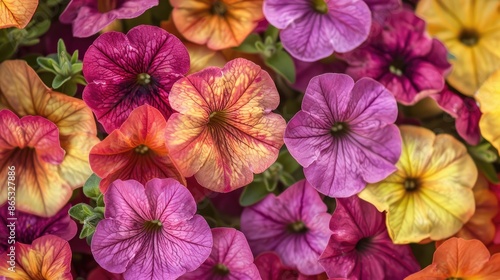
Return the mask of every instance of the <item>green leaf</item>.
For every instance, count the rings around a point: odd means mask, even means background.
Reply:
[[[57,74],[53,69],[53,64],[57,63],[53,60],[53,59],[45,57],[38,57],[36,61],[41,68],[52,73]]]
[[[93,173],[87,180],[84,185],[83,188],[83,192],[87,198],[97,199],[101,194],[99,187],[99,186],[101,179],[97,175]]]
[[[98,207],[104,207],[105,205],[104,201],[104,197],[103,194],[100,194],[96,200],[96,203]]]
[[[77,75],[73,76],[72,81],[74,81],[76,84],[87,85],[86,81],[82,75],[80,74],[75,74]]]
[[[85,224],[83,227],[81,232],[80,233],[79,238],[82,239],[94,234],[95,230],[95,227],[89,224]]]
[[[13,42],[5,42],[0,44],[0,62],[4,61],[8,59],[17,51],[18,45],[17,43]]]
[[[246,53],[260,53],[259,49],[256,46],[257,41],[262,43],[261,37],[257,34],[255,33],[251,33],[240,45],[241,46],[236,47],[235,50]]]
[[[94,215],[93,208],[89,205],[84,203],[80,203],[70,208],[69,212],[68,212],[71,217],[77,220],[81,223],[84,223],[86,219],[90,216]]]
[[[284,149],[286,150],[281,151],[278,157],[277,162],[278,162],[283,166],[283,170],[286,172],[291,174],[300,167],[299,163],[292,157],[288,150]]]
[[[273,42],[276,42],[278,38],[279,34],[279,29],[271,25],[269,25],[264,34],[264,38],[271,38]]]
[[[71,73],[73,74],[77,74],[81,72],[83,67],[83,63],[76,63],[71,65]]]
[[[495,168],[492,163],[484,162],[484,161],[473,158],[475,163],[477,167],[486,178],[492,183],[496,184],[500,183],[500,181],[498,178]]]
[[[73,81],[71,80],[63,84],[59,90],[61,92],[65,94],[70,96],[74,96],[76,94],[77,88],[77,84]]]
[[[59,88],[65,83],[71,79],[71,76],[67,77],[65,77],[61,75],[56,75],[52,83],[52,88],[57,89]]]
[[[291,186],[292,184],[296,182],[295,178],[290,174],[286,172],[283,172],[278,180],[282,183],[287,187]]]
[[[91,235],[87,236],[86,239],[87,244],[90,246],[92,241],[93,235],[92,233]]]
[[[280,52],[275,52],[275,54],[269,58],[265,60],[265,64],[274,70],[278,74],[286,79],[289,83],[295,83],[295,67],[292,59],[289,54],[284,51],[278,51]]]
[[[61,39],[58,40],[57,53],[59,54],[66,55],[67,53],[65,45],[63,40]]]
[[[240,197],[240,205],[244,207],[246,207],[254,204],[258,202],[267,196],[269,193],[266,188],[264,183],[260,182],[256,182],[254,181],[245,187]]]
[[[71,59],[71,63],[74,64],[78,62],[79,52],[80,51],[76,50],[75,51],[72,56]]]

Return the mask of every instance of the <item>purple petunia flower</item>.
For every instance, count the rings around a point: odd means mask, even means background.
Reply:
[[[365,77],[371,77],[380,82],[391,91],[399,102],[406,105],[414,104],[425,97],[442,90],[444,86],[444,77],[450,69],[451,65],[447,62],[447,51],[443,44],[437,40],[429,37],[425,32],[425,22],[414,15],[411,11],[404,10],[387,18],[383,26],[374,29],[374,34],[359,48],[351,52],[340,55],[348,64],[346,72],[356,80]]]
[[[366,279],[380,280],[387,279],[402,279],[420,269],[419,265],[415,259],[409,245],[395,245],[389,237],[385,223],[385,215],[377,210],[374,206],[356,196],[337,200],[336,208],[329,225],[332,232],[329,242],[319,261],[324,268],[329,278]]]
[[[25,244],[32,244],[33,241],[38,238],[45,235],[54,235],[68,241],[72,239],[77,232],[77,224],[72,220],[68,214],[71,205],[68,204],[52,217],[46,218],[18,211],[16,213],[15,241]],[[0,212],[0,236],[5,237],[0,239],[0,253],[5,252],[10,245],[8,237],[9,235],[9,228],[3,225],[7,225],[13,220],[8,220],[9,216],[9,211],[5,205]]]
[[[116,19],[130,19],[138,17],[150,8],[159,4],[159,0],[72,0],[60,16],[59,19],[62,23],[72,24],[73,30],[73,35],[76,37],[88,37],[95,34],[110,24]]]
[[[244,235],[238,230],[231,228],[212,228],[213,240],[213,246],[211,254],[201,266],[196,270],[186,274],[179,279],[186,280],[256,280],[261,279],[259,272],[254,263],[254,258]]]
[[[312,62],[306,62],[293,58],[296,74],[296,82],[291,86],[295,89],[304,92],[306,89],[311,79],[316,76],[320,75],[324,73],[344,73],[347,66],[348,65],[344,62],[333,55],[329,57],[318,61]]]
[[[264,200],[244,210],[241,219],[241,230],[246,235],[253,252],[256,255],[266,251],[275,251],[280,257],[285,265],[298,270],[302,273],[308,275],[314,275],[323,272],[323,268],[318,264],[318,258],[325,247],[331,233],[328,228],[328,222],[331,215],[327,213],[327,208],[316,191],[309,184],[305,179],[294,184],[277,197],[273,194],[268,195]]]
[[[398,129],[394,124],[398,113],[396,101],[390,92],[379,83],[369,78],[364,78],[355,83],[349,76],[342,74],[323,74],[312,79],[306,91],[302,104],[302,109],[290,121],[287,126],[284,139],[290,153],[304,168],[304,174],[309,183],[320,192],[330,197],[348,197],[360,192],[369,183],[375,183],[385,178],[396,170],[395,164],[398,160],[401,152],[401,137]]]
[[[108,32],[102,35],[90,46],[83,59],[83,74],[88,83],[83,92],[83,99],[92,110],[100,122],[108,133],[121,126],[133,109],[144,104],[151,105],[160,111],[167,120],[173,111],[169,105],[168,96],[174,83],[188,72],[190,66],[189,57],[187,50],[178,38],[158,27],[142,25],[130,30],[127,35],[117,32]]]
[[[295,58],[305,61],[315,61],[329,56],[334,52],[345,52],[350,51],[359,46],[369,35],[371,23],[371,13],[366,3],[361,0],[297,0],[293,1],[273,0],[265,0],[263,9],[266,19],[273,25],[281,30],[280,38],[284,48]]]
[[[105,219],[99,222],[92,240],[91,248],[95,259],[100,266],[113,273],[123,273],[124,279],[176,279],[180,276],[199,267],[209,255],[212,247],[212,235],[206,221],[200,216],[196,214],[196,204],[189,191],[176,180],[169,179],[154,179],[146,183],[144,188],[139,182],[132,180],[124,181],[118,180],[114,181],[105,196]]]
[[[369,7],[372,14],[372,18],[376,21],[380,23],[383,23],[386,17],[387,17],[391,14],[396,12],[400,10],[402,6],[401,0],[364,0],[364,1],[368,6]]]

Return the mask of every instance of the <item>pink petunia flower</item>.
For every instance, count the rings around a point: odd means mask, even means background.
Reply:
[[[366,3],[361,0],[299,0],[295,1],[265,0],[263,9],[266,19],[273,25],[281,30],[280,38],[284,48],[295,58],[305,61],[315,61],[329,56],[334,52],[345,52],[350,51],[359,46],[369,35],[371,23],[371,13]]]
[[[256,280],[261,279],[259,272],[254,263],[254,258],[244,235],[238,230],[231,228],[212,228],[213,240],[213,246],[211,254],[199,268],[192,272],[186,274],[179,279],[186,280]]]
[[[366,76],[377,80],[393,93],[398,102],[407,105],[413,104],[425,97],[442,90],[444,86],[444,77],[452,66],[447,61],[447,51],[443,44],[437,40],[429,37],[425,31],[425,22],[406,9],[387,18],[384,24],[376,28],[372,36],[359,48],[351,52],[340,55],[348,64],[346,72],[356,80]]]
[[[328,228],[328,222],[331,216],[327,212],[327,207],[322,201],[318,193],[308,184],[306,180],[302,180],[291,186],[277,197],[273,194],[268,195],[264,200],[244,210],[241,217],[241,230],[246,235],[252,250],[256,255],[266,251],[275,251],[280,257],[285,265],[298,270],[302,273],[308,275],[314,275],[323,272],[323,268],[318,264],[318,258],[325,247],[331,233]]]
[[[367,279],[379,280],[388,279],[401,279],[419,270],[419,265],[413,255],[409,245],[395,245],[389,237],[385,223],[385,215],[377,210],[373,205],[360,199],[356,195],[348,198],[337,199],[336,209],[331,218],[330,225],[332,232],[329,242],[319,261],[330,278]]]
[[[188,53],[181,41],[171,34],[160,28],[152,26],[140,25],[130,30],[127,35],[117,32],[108,32],[100,36],[86,52],[83,61],[83,74],[88,83],[83,92],[83,100],[92,110],[100,122],[108,133],[117,128],[125,121],[133,109],[145,103],[158,109],[167,120],[173,112],[168,100],[168,95],[174,83],[188,72],[190,63]]]
[[[110,24],[116,19],[130,19],[138,17],[150,8],[158,5],[159,0],[72,0],[60,16],[59,19],[62,23],[72,24],[73,30],[73,35],[76,37],[88,37],[95,34]]]
[[[385,18],[386,18],[392,14],[400,10],[402,6],[401,0],[365,0],[363,1],[367,4],[371,11],[373,20],[380,23],[384,22]]]
[[[375,183],[385,178],[396,170],[395,164],[398,160],[401,152],[401,137],[398,129],[394,124],[398,113],[396,101],[390,92],[379,83],[369,78],[364,78],[355,83],[349,76],[342,74],[323,74],[312,79],[306,91],[302,104],[302,109],[289,122],[285,132],[285,142],[291,154],[304,168],[304,174],[309,183],[320,192],[330,197],[349,197],[359,192],[369,183]]]
[[[145,187],[133,180],[124,181],[118,180],[111,185],[104,199],[106,204],[105,217],[98,225],[92,240],[91,248],[95,259],[100,266],[112,273],[123,273],[124,279],[176,279],[180,276],[199,267],[209,255],[212,247],[212,235],[206,221],[200,216],[196,214],[196,203],[187,189],[174,179],[154,179],[148,182]]]
[[[15,241],[25,244],[32,244],[33,241],[38,238],[45,235],[55,235],[67,241],[71,240],[77,232],[77,224],[72,220],[68,214],[69,208],[72,206],[68,204],[54,215],[48,218],[38,216],[18,211],[15,212],[16,216]],[[9,214],[7,207],[2,207],[0,214],[0,224],[7,225],[13,220],[8,220],[8,218],[13,218]],[[7,237],[0,240],[0,253],[5,252],[9,246]],[[9,229],[3,225],[0,229],[0,236],[9,236]]]

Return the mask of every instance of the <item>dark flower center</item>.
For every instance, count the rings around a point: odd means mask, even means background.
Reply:
[[[227,8],[225,4],[221,1],[218,1],[218,0],[214,2],[211,8],[211,13],[214,15],[224,16],[227,12]]]
[[[224,264],[220,263],[216,264],[213,269],[214,274],[224,276],[228,275],[230,271],[229,270]]]
[[[459,37],[459,39],[464,45],[469,46],[473,46],[477,44],[479,40],[479,35],[475,30],[467,29],[463,29]]]
[[[106,13],[115,9],[116,9],[118,0],[98,0],[98,9],[99,13]]]
[[[405,70],[405,63],[404,59],[400,57],[396,57],[392,62],[389,67],[389,71],[395,75],[398,76],[402,76]]]
[[[419,188],[419,183],[417,179],[413,178],[407,178],[404,182],[404,186],[405,190],[411,192],[417,190],[418,186]]]
[[[371,237],[366,237],[361,239],[357,242],[355,247],[356,251],[361,252],[365,251],[370,246],[372,239]]]
[[[146,85],[150,83],[151,81],[151,76],[149,74],[145,73],[141,73],[137,75],[137,83],[141,85]]]
[[[288,224],[287,228],[289,232],[294,233],[305,233],[309,230],[308,229],[302,221],[297,221],[290,224]]]
[[[349,128],[347,124],[343,122],[337,122],[333,124],[330,130],[330,133],[333,135],[331,136],[337,137],[341,136],[347,133]]]
[[[154,220],[150,221],[146,221],[144,224],[144,229],[148,232],[156,232],[162,229],[163,227],[162,223],[158,220]]]
[[[146,154],[149,150],[150,149],[146,146],[141,144],[142,145],[140,145],[135,148],[135,152],[139,154]]]
[[[226,122],[226,116],[225,112],[221,111],[214,111],[209,115],[209,119],[208,124],[211,126],[215,126],[223,124]]]
[[[328,6],[325,0],[311,0],[311,5],[313,9],[317,12],[321,14],[327,14],[328,12]]]

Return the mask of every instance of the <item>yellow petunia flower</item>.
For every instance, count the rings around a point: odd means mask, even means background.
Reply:
[[[498,150],[500,150],[500,101],[500,70],[489,77],[487,81],[480,88],[475,96],[480,105],[480,109],[482,114],[479,125],[482,136],[487,140]]]
[[[500,68],[500,1],[496,0],[421,0],[417,7],[416,13],[426,21],[428,32],[443,42],[453,57],[450,62],[453,66],[452,73],[447,77],[447,81],[454,87],[464,94],[472,96],[480,86],[495,70]]]
[[[425,239],[438,240],[452,236],[469,220],[474,213],[475,207],[474,196],[472,190],[477,178],[477,169],[472,159],[468,154],[464,145],[450,135],[443,134],[437,135],[425,128],[413,126],[400,126],[403,143],[402,154],[396,166],[398,170],[381,182],[374,184],[370,184],[358,195],[363,199],[373,204],[380,211],[387,211],[386,222],[389,234],[394,243],[401,244],[413,242],[419,242]]]

